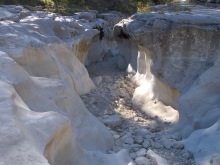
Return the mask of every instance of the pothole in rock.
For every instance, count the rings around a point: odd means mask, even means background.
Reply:
[[[131,99],[135,89],[135,87],[126,76],[125,73],[117,68],[117,56],[115,56],[105,61],[87,66],[87,69],[91,78],[98,76],[102,76],[102,81],[97,87],[89,93],[81,96],[82,100],[89,111],[108,127],[113,137],[115,144],[113,151],[108,151],[109,154],[118,152],[122,149],[127,149],[130,154],[130,157],[138,164],[160,164],[160,161],[165,160],[164,164],[175,165],[192,165],[196,164],[192,154],[186,150],[185,150],[178,132],[170,135],[165,132],[163,127],[160,127],[155,119],[149,117],[143,113],[141,113],[132,107]],[[157,157],[156,157],[149,151],[153,151]],[[147,159],[150,162],[146,162]]]

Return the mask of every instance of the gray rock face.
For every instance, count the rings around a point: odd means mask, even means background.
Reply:
[[[202,13],[206,16],[200,16],[196,15],[197,11],[193,11],[192,14],[165,15],[161,14],[139,14],[132,16],[130,20],[126,20],[116,25],[114,31],[116,37],[122,40],[122,47],[124,43],[131,42],[134,44],[139,45],[139,51],[149,55],[149,58],[152,59],[150,70],[152,75],[161,81],[176,89],[182,93],[186,93],[195,81],[195,79],[203,73],[213,65],[214,60],[217,56],[219,51],[217,47],[220,41],[217,39],[219,34],[216,25],[219,20],[218,13],[219,12],[213,11],[214,15],[210,15],[210,9]],[[140,58],[138,62],[139,67],[133,69],[137,71],[141,74],[145,74],[146,73],[149,62],[145,60],[145,64]],[[178,108],[180,115],[180,122],[186,115],[186,108],[185,101],[179,101]],[[176,108],[177,97],[173,94],[173,102],[162,98],[158,98],[164,103],[173,107]],[[127,65],[133,65],[132,60],[132,56],[130,55]],[[128,46],[127,50],[133,49],[133,46]],[[187,96],[185,95],[178,98],[181,100]],[[134,103],[137,102],[134,95]],[[212,18],[209,20],[205,19],[208,17]],[[122,39],[122,33],[124,34],[124,38]],[[205,43],[202,41],[208,41]],[[146,71],[144,73],[144,67]],[[195,108],[199,110],[199,107]],[[190,115],[194,115],[191,112]],[[205,44],[208,48],[204,46]]]
[[[136,89],[132,99],[133,106],[138,108],[145,112],[148,116],[153,117],[157,116],[163,124],[170,123],[171,128],[173,125],[173,131],[180,131],[181,137],[187,138],[193,131],[210,127],[217,122],[220,117],[220,98],[218,94],[220,93],[220,79],[219,75],[220,65],[220,60],[219,56],[220,48],[220,35],[219,31],[220,19],[220,11],[215,9],[194,7],[189,12],[167,13],[163,14],[157,13],[137,14],[132,16],[128,19],[123,20],[114,27],[114,34],[119,45],[120,55],[118,65],[122,68],[126,68],[132,79],[139,87]],[[170,144],[166,143],[166,148],[174,147],[179,149],[183,148],[183,144]],[[207,144],[210,148],[214,148],[212,144],[215,140]],[[207,140],[212,135],[206,135]],[[210,150],[206,154],[210,157]],[[195,155],[202,158],[202,154]]]

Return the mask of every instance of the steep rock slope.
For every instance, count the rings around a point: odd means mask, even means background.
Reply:
[[[118,65],[121,69],[126,69],[131,76],[133,81],[139,86],[135,92],[132,100],[134,105],[152,117],[156,118],[167,126],[171,122],[175,131],[179,131],[184,139],[187,137],[195,130],[207,128],[215,124],[215,127],[218,127],[217,122],[220,116],[219,105],[219,94],[220,78],[218,73],[219,69],[219,57],[220,33],[219,29],[220,21],[220,11],[215,9],[210,9],[197,7],[191,9],[191,12],[167,13],[163,14],[157,13],[141,14],[137,14],[127,19],[123,20],[114,27],[114,34],[119,45],[120,55]],[[206,149],[206,158],[210,156],[213,152],[220,152],[219,147],[213,150],[213,140],[204,147],[203,143],[198,137],[190,139],[202,147],[200,149]],[[204,155],[197,152],[196,158],[199,162]],[[215,135],[216,141],[218,136],[218,132],[212,131],[209,136]],[[190,145],[186,145],[187,148],[191,148]],[[190,149],[194,153],[197,151]]]
[[[86,108],[78,95],[86,93],[95,87],[84,66],[76,56],[80,56],[80,51],[75,55],[76,52],[70,50],[74,47],[80,46],[80,41],[84,40],[89,43],[92,37],[99,32],[90,28],[72,17],[61,17],[53,14],[37,12],[32,13],[23,9],[22,7],[8,6],[0,7],[0,16],[3,16],[0,23],[0,87],[1,91],[0,98],[0,121],[1,125],[0,130],[0,154],[1,164],[77,164],[81,165],[94,164],[102,164],[106,165],[117,164],[134,164],[125,150],[115,154],[105,154],[107,150],[111,150],[113,146],[113,140],[110,133],[105,126],[96,119]],[[19,18],[14,21],[14,17]]]
[[[0,78],[1,96],[0,109],[2,114],[0,118],[1,126],[0,136],[1,156],[1,160],[0,164],[59,164],[77,164],[81,165],[94,164],[104,164],[108,165],[113,164],[125,164],[132,163],[127,155],[126,151],[122,151],[115,155],[107,155],[102,153],[111,148],[112,139],[110,137],[109,133],[102,124],[91,115],[84,106],[78,95],[75,92],[71,85],[64,81],[52,79],[35,77],[31,77],[13,60],[4,53],[0,51]]]

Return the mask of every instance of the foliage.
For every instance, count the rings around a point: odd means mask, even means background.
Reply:
[[[2,4],[13,4],[18,5],[16,4],[25,5],[28,9],[28,6],[35,6],[33,7],[39,6],[43,6],[47,8],[47,10],[54,12],[58,12],[62,14],[67,14],[67,13],[71,14],[75,12],[76,11],[80,11],[97,10],[102,12],[108,10],[114,10],[119,11],[123,13],[132,14],[136,12],[142,13],[149,12],[148,8],[151,3],[156,4],[164,4],[171,1],[172,0],[109,0],[58,0],[0,0],[1,5]]]
[[[150,12],[149,8],[150,4],[148,3],[138,2],[137,5],[137,12],[140,13],[145,13]]]

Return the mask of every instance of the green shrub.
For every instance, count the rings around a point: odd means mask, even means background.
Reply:
[[[138,2],[137,5],[137,12],[140,13],[145,13],[150,12],[149,8],[150,4],[148,3]]]

